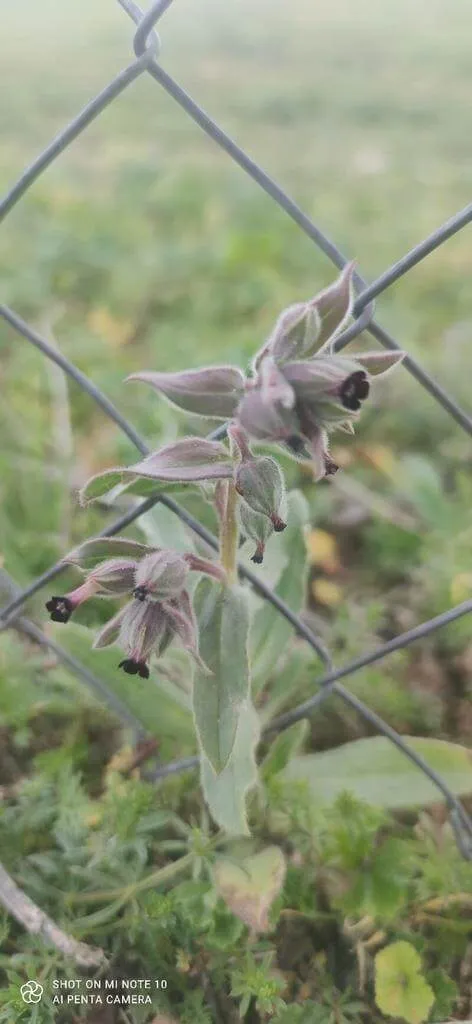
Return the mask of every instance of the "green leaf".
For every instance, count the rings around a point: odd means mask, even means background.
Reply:
[[[285,857],[278,846],[270,846],[254,855],[242,859],[240,865],[223,857],[216,860],[214,867],[214,877],[216,890],[235,915],[245,923],[253,934],[265,932],[270,929],[269,916],[270,907],[283,886],[286,870]]]
[[[114,468],[97,473],[89,479],[79,492],[79,500],[81,505],[86,505],[102,497],[110,492],[116,487],[122,484],[127,473],[126,469]],[[131,481],[136,479],[136,473],[130,473]]]
[[[246,797],[249,790],[257,781],[258,776],[255,753],[260,731],[259,718],[254,708],[248,702],[247,706],[242,706],[234,744],[229,760],[221,772],[217,774],[207,758],[202,753],[201,780],[205,798],[213,818],[218,825],[229,833],[237,835],[249,835],[246,811]]]
[[[428,980],[432,983],[432,987],[435,995],[435,1003],[434,1005],[435,1017],[445,1020],[452,1016],[455,1003],[459,996],[458,984],[448,975],[444,969],[438,967],[428,972]]]
[[[306,779],[315,797],[330,803],[342,792],[350,791],[358,798],[372,804],[387,808],[417,807],[441,800],[441,794],[421,770],[385,737],[373,737],[348,743],[329,751],[295,757],[286,768],[286,777],[290,779]],[[472,753],[461,745],[431,738],[408,737],[407,742],[412,749],[422,756],[431,768],[437,771],[456,795],[467,795],[472,793]]]
[[[303,534],[303,528],[308,520],[309,510],[303,495],[297,491],[292,491],[288,496],[287,528],[282,537],[282,542],[287,553],[287,563],[274,590],[287,604],[296,615],[301,608],[305,597],[305,585],[306,549]],[[293,635],[293,628],[269,602],[265,602],[262,608],[256,613],[251,631],[251,655],[253,682],[253,691],[256,695],[264,685],[282,653]]]
[[[247,593],[240,585],[219,587],[207,580],[202,580],[196,591],[195,603],[200,635],[199,648],[201,657],[210,670],[212,675],[196,670],[193,691],[193,704],[196,727],[201,749],[208,759],[216,774],[221,772],[227,763],[233,749],[240,716],[247,711],[250,701],[250,686],[248,656],[249,613]]]
[[[163,481],[142,477],[138,477],[134,469],[120,468],[106,470],[91,477],[79,492],[79,503],[84,506],[107,496],[114,499],[119,497],[124,493],[145,497],[162,492],[168,493],[182,490],[183,484],[179,482]]]
[[[421,974],[421,959],[415,948],[408,942],[402,940],[391,944],[379,952],[375,958],[375,997],[377,1005],[382,1013],[399,1018],[409,1024],[421,1024],[426,1021],[435,999],[433,991]]]
[[[155,548],[124,538],[98,538],[86,541],[64,558],[64,562],[74,564],[85,570],[89,571],[101,562],[107,559],[117,557],[138,559],[155,550]]]
[[[140,477],[132,477],[123,480],[108,493],[107,501],[111,504],[123,496],[136,496],[144,498],[160,495],[165,491],[166,494],[170,493],[174,494],[189,490],[189,488],[196,489],[200,486],[199,484],[172,482],[160,483],[148,478]]]
[[[288,728],[279,734],[273,742],[268,753],[264,759],[261,766],[261,772],[262,778],[266,780],[279,773],[285,769],[290,761],[297,753],[305,741],[309,728],[309,724],[307,719],[303,719]]]

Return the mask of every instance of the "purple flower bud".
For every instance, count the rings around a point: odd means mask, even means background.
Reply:
[[[163,550],[143,557],[136,569],[135,576],[135,586],[134,595],[140,602],[147,598],[153,601],[162,601],[177,597],[181,592],[185,584],[189,570],[185,557],[176,552],[169,550]]]
[[[135,583],[135,574],[137,563],[134,559],[114,558],[100,563],[92,569],[87,578],[96,582],[99,586],[99,594],[111,594],[118,596],[132,593]]]
[[[289,438],[301,434],[300,423],[295,409],[283,407],[279,404],[268,404],[263,398],[259,390],[255,389],[248,392],[238,408],[236,420],[247,432],[249,436],[257,440],[264,440],[276,443],[285,443]]]
[[[284,374],[279,369],[271,356],[267,356],[261,362],[259,375],[260,387],[260,393],[263,401],[270,405],[278,403],[284,408],[291,409],[295,403],[295,394]]]
[[[127,380],[136,380],[148,383],[156,390],[164,394],[171,403],[188,412],[209,418],[228,419],[233,415],[244,392],[244,377],[240,369],[229,366],[217,366],[171,373],[144,372],[131,375]]]

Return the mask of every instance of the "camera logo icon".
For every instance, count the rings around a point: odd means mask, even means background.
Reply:
[[[28,1004],[36,1004],[40,1002],[44,991],[43,985],[34,980],[29,980],[21,986],[20,993],[24,1002]]]

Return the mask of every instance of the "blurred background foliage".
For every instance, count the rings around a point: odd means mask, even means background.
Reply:
[[[120,971],[173,975],[171,1000],[182,1023],[219,1020],[208,992],[219,991],[221,1019],[231,1024],[238,1002],[250,992],[246,1020],[334,1021],[382,1019],[369,988],[369,941],[378,929],[390,940],[408,938],[424,956],[436,999],[431,1020],[470,1014],[470,961],[463,906],[421,931],[417,903],[468,890],[470,873],[457,857],[437,807],[416,824],[411,815],[388,824],[363,805],[313,811],[306,796],[273,782],[265,809],[253,814],[256,836],[288,842],[273,816],[293,805],[293,843],[277,932],[254,943],[245,961],[245,928],[215,897],[201,856],[192,882],[181,882],[172,896],[145,897],[80,927],[58,892],[73,890],[85,870],[93,891],[130,882],[169,856],[173,841],[193,848],[208,832],[195,779],[184,776],[155,788],[112,769],[124,738],[115,721],[51,657],[13,633],[3,634],[0,649],[0,765],[5,809],[0,812],[6,862],[32,895],[74,932],[104,944]],[[195,426],[154,396],[122,378],[137,368],[174,369],[217,361],[246,365],[285,304],[310,296],[335,276],[325,257],[152,81],[144,76],[107,109],[37,182],[6,220],[0,236],[0,272],[4,299],[100,385],[154,447]],[[179,0],[161,22],[162,64],[282,184],[367,276],[372,278],[470,199],[470,7],[466,0],[332,1],[328,3],[206,0],[197,10],[191,0]],[[309,574],[305,613],[341,662],[472,595],[470,440],[404,370],[379,387],[353,440],[338,436],[335,456],[344,469],[332,482],[314,486],[308,473],[287,461],[289,484],[302,490],[310,508],[306,540]],[[5,324],[0,327],[0,558],[4,569],[23,585],[109,520],[107,509],[79,510],[75,492],[94,471],[135,460],[130,444],[90,401]],[[3,10],[0,182],[3,192],[63,125],[132,58],[132,24],[112,0],[61,5],[55,0],[24,0]],[[469,411],[472,366],[469,232],[465,229],[379,298],[378,317]],[[350,688],[401,732],[469,743],[472,725],[470,621],[467,617],[428,639],[352,677]],[[354,866],[337,831],[348,811],[363,836],[394,830],[406,866],[398,887],[407,897],[367,901]],[[294,642],[286,665],[279,665],[264,699],[271,714],[311,695],[320,666]],[[324,704],[309,724],[308,748],[320,751],[369,734],[352,710],[335,701]],[[49,976],[68,967],[6,923],[5,956],[19,976]],[[160,752],[164,758],[193,754],[195,741],[185,712],[163,695]],[[182,547],[188,539],[172,520],[156,510],[130,533]],[[302,964],[288,967],[283,955],[284,914],[299,915]],[[24,1019],[12,977],[0,1020]],[[190,492],[184,504],[213,528],[212,511],[198,493]],[[271,540],[267,576],[277,577],[277,539]],[[373,924],[353,937],[350,921],[367,915]],[[100,606],[79,616],[83,626],[97,624]],[[282,1003],[323,1003],[317,1017],[299,1007]],[[31,615],[44,625],[41,596],[31,604]],[[306,888],[306,863],[314,867],[317,886]],[[169,807],[179,826],[155,817]],[[342,884],[329,887],[334,863]],[[278,956],[278,976],[264,957]],[[162,850],[153,832],[166,828]],[[230,949],[233,960],[229,979],[225,964]]]

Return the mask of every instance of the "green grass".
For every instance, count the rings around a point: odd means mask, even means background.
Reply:
[[[152,445],[172,438],[190,424],[125,377],[137,368],[171,369],[220,361],[246,364],[284,305],[312,294],[332,278],[334,270],[301,231],[228,159],[149,78],[142,76],[42,176],[1,226],[0,261],[3,300],[44,333],[101,386]],[[293,2],[236,0],[234,4],[178,0],[161,22],[162,64],[231,135],[276,178],[370,280],[470,199],[470,4],[465,0]],[[338,585],[341,605],[323,605],[310,589],[311,614],[339,663],[472,594],[470,445],[465,433],[401,370],[364,415],[355,440],[337,441],[347,469],[333,485],[315,487],[291,465],[290,484],[304,487],[314,526],[334,535],[339,568],[313,565],[309,587],[321,576]],[[77,916],[57,895],[75,890],[85,863],[92,889],[112,889],[169,860],[146,816],[158,803],[206,832],[196,781],[175,778],[157,791],[138,782],[117,843],[121,782],[107,773],[108,762],[123,740],[115,726],[63,670],[11,633],[2,637],[0,671],[2,752],[0,784],[29,777],[23,797],[11,795],[3,824],[9,843],[5,861],[23,886],[71,931]],[[131,445],[91,402],[6,325],[0,323],[0,564],[24,585],[77,542],[105,525],[105,512],[78,510],[75,493],[89,475],[109,465],[134,461]],[[28,0],[3,12],[0,183],[2,191],[92,96],[132,59],[132,25],[114,2]],[[215,907],[202,865],[198,881],[180,883],[171,910],[137,901],[108,924],[85,923],[82,935],[105,945],[132,974],[134,940],[140,971],[159,971],[158,941],[182,1023],[211,1021],[198,1006],[201,963],[189,976],[175,964],[175,949],[192,960],[200,939],[209,951],[211,984],[225,994],[221,1018],[231,1024],[225,958],[234,952],[236,984],[256,985],[254,965],[244,962],[245,937],[228,911]],[[346,962],[344,916],[366,913],[359,878],[343,860],[336,819],[321,822],[321,849],[308,809],[274,787],[265,810],[254,816],[257,839],[280,841],[273,815],[293,813],[294,851],[325,872],[330,884],[315,896],[293,862],[281,906],[309,916],[303,937],[309,948],[311,999],[340,988],[345,1002],[357,980],[353,948]],[[379,318],[469,410],[472,364],[469,229],[464,230],[382,296],[376,305]],[[351,688],[402,732],[470,740],[470,626],[467,617],[434,638],[352,678]],[[466,950],[460,915],[427,938],[411,924],[416,903],[442,894],[466,888],[470,880],[448,842],[442,861],[422,815],[423,847],[409,820],[396,822],[407,864],[408,904],[373,922],[393,939],[413,936],[428,963],[428,980],[443,995],[431,1019],[446,1019],[453,1002],[440,975],[452,972],[448,942],[458,963]],[[365,734],[353,712],[330,702],[313,719],[309,743],[316,750]],[[20,974],[46,963],[43,950],[13,925],[4,946]],[[166,757],[193,753],[187,725],[165,704],[161,739]],[[311,695],[317,666],[303,657],[291,693],[274,691],[274,700],[292,703]],[[66,805],[73,797],[82,808],[75,852],[66,844]],[[268,1019],[266,1013],[255,989],[249,1024]],[[333,881],[339,868],[353,883],[345,900]],[[207,508],[192,495],[186,503],[211,525]],[[42,595],[30,611],[44,625]],[[46,969],[62,972],[65,965],[53,955]],[[255,948],[258,957],[275,944],[269,938]],[[4,999],[8,1024],[19,1009]],[[89,800],[101,823],[88,824]],[[288,1002],[292,999],[303,1000],[294,982]],[[371,1006],[368,1024],[382,1019]],[[39,819],[28,821],[36,801]],[[329,947],[328,965],[319,956]]]

